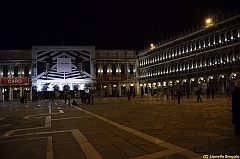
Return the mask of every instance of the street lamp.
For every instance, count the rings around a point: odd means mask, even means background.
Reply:
[[[205,24],[205,28],[209,27],[213,25],[213,20],[211,18],[207,18],[209,19],[206,19]]]

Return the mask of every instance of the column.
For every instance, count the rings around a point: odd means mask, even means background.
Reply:
[[[108,92],[111,97],[112,94],[112,87],[110,83],[108,85]]]
[[[33,91],[31,87],[30,90],[30,95],[29,100],[32,100],[32,91]],[[55,96],[55,90],[54,92],[54,96]],[[54,98],[55,98],[56,97],[54,97]]]
[[[22,87],[24,86],[21,86],[20,89],[20,97],[24,96],[23,95],[23,88]]]
[[[121,83],[119,81],[118,86],[118,91],[120,97],[121,95]]]
[[[140,90],[141,88],[139,86],[139,82],[137,82],[139,81],[135,82],[136,90],[136,95],[140,95]]]
[[[4,101],[3,100],[2,96],[3,98],[2,89],[3,88],[0,88],[0,101]]]
[[[9,101],[13,100],[13,91],[11,86],[10,85],[9,92]]]

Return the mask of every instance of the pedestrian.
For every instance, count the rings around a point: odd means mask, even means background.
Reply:
[[[131,93],[129,89],[128,90],[127,94],[128,98],[128,101],[130,101]]]
[[[84,94],[80,94],[82,95],[80,96],[82,105],[84,105]]]
[[[226,92],[226,96],[225,97],[227,97],[227,96],[230,97],[230,90],[228,86],[227,85]]]
[[[174,91],[176,90],[171,90],[171,99],[174,99]]]
[[[208,100],[210,97],[210,88],[208,86],[206,90],[207,98]]]
[[[71,97],[70,91],[67,96],[67,100],[69,101],[68,105],[70,105]]]
[[[215,92],[213,86],[211,89],[212,99],[214,99],[214,96]]]
[[[189,100],[190,91],[189,87],[187,87],[186,90],[187,97]]]
[[[93,106],[93,95],[94,94],[90,93],[90,96],[92,103]]]
[[[87,105],[90,104],[91,97],[91,93],[90,92],[87,96]]]
[[[144,91],[142,90],[141,90],[141,97],[142,99],[144,95]]]
[[[236,125],[235,126],[234,131],[235,135],[240,135],[240,80],[236,80],[238,81],[235,81],[235,88],[232,95],[232,123]]]
[[[64,96],[65,103],[66,105],[67,97],[67,92]]]
[[[180,104],[180,99],[182,99],[181,96],[182,93],[180,88],[179,87],[176,91],[177,95],[178,104]]]
[[[25,95],[24,101],[25,99],[25,103],[27,103],[27,97]]]
[[[170,93],[168,89],[166,89],[165,93],[167,97],[167,101],[168,100]]]
[[[98,95],[99,101],[100,99],[100,93],[99,91]]]
[[[197,97],[197,101],[203,101],[201,99],[201,95],[203,95],[202,90],[202,88],[200,88],[196,93]]]
[[[173,97],[174,100],[177,99],[177,91],[175,89],[173,92],[174,99]]]
[[[87,102],[87,94],[85,94],[83,98],[84,102],[84,104],[87,104],[86,100]]]

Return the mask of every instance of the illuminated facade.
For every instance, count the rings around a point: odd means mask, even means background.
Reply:
[[[29,50],[0,50],[0,101],[13,100],[18,100],[21,96],[25,96],[28,100],[31,100],[31,69],[32,65],[31,60],[31,51]]]
[[[73,92],[74,90],[73,96],[79,96],[79,91],[81,90],[87,92],[92,89],[94,89],[95,79],[94,69],[92,65],[95,59],[95,46],[32,46],[32,55],[33,67],[32,80],[33,92],[43,92],[41,96],[43,98],[49,98],[53,95],[56,97],[64,94],[68,91]],[[53,94],[49,94],[50,91]]]
[[[96,79],[97,85],[96,83],[97,90],[108,96],[116,96],[117,92],[120,96],[122,95],[126,95],[129,88],[132,94],[139,94],[139,85],[137,77],[138,77],[137,64],[138,59],[137,61],[136,51],[134,50],[96,50],[95,54],[96,58],[95,65],[96,75]]]
[[[234,80],[240,77],[239,73],[240,67],[240,40],[239,36],[240,32],[240,15],[236,10],[233,15],[228,14],[228,17],[222,17],[214,20],[211,25],[204,25],[187,30],[183,33],[178,34],[158,42],[150,47],[140,50],[137,54],[139,62],[139,74],[140,90],[145,94],[158,94],[163,93],[166,89],[173,90],[179,87],[184,90],[189,89],[191,93],[195,92],[200,87],[204,89],[208,87],[214,88],[216,92],[222,93],[228,85],[232,91]]]

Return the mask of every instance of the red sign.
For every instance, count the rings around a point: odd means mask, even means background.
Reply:
[[[119,74],[121,75],[103,75],[103,82],[117,82],[126,81],[127,79],[127,75]]]
[[[7,77],[3,78],[0,78],[0,84],[3,85],[27,85],[29,84],[29,80],[28,77]]]

